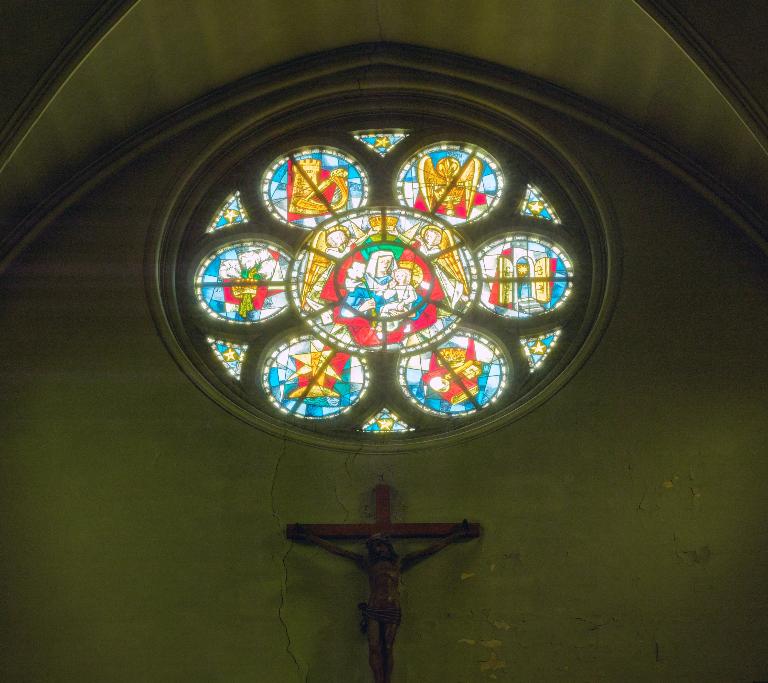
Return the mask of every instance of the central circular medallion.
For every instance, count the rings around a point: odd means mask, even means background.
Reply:
[[[380,207],[338,215],[319,226],[305,241],[295,262],[291,293],[298,310],[320,337],[341,348],[353,351],[388,351],[405,349],[415,351],[448,336],[476,298],[477,270],[471,254],[451,226],[432,216],[401,208]]]

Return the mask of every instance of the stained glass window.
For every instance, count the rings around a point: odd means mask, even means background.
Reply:
[[[241,376],[242,366],[246,353],[248,347],[245,344],[241,345],[222,340],[217,340],[209,337],[208,341],[215,355],[227,370],[235,379],[239,380]]]
[[[535,185],[527,184],[525,195],[520,208],[520,213],[525,216],[530,216],[559,223],[561,222],[554,208],[544,197],[541,191]]]
[[[249,221],[248,215],[242,204],[239,191],[235,191],[229,195],[207,228],[208,233],[233,225]]]
[[[399,418],[397,414],[385,407],[381,409],[378,413],[365,422],[362,428],[362,432],[376,433],[380,434],[396,432],[402,432],[413,431],[413,428]]]
[[[217,250],[202,262],[198,271],[196,290],[198,299],[209,314],[235,322],[248,323],[259,322],[283,311],[287,305],[286,291],[289,257],[272,243],[247,241],[233,244]]]
[[[337,415],[347,410],[359,400],[366,388],[366,375],[364,361],[360,358],[335,349],[308,335],[281,344],[270,353],[264,367],[263,381],[265,389],[274,405],[281,411],[308,418],[325,418]]]
[[[590,248],[579,212],[570,204],[553,205],[549,198],[569,196],[517,147],[457,125],[443,143],[420,129],[420,119],[404,118],[402,128],[356,129],[354,121],[339,121],[335,134],[313,133],[308,145],[294,149],[277,138],[234,171],[229,186],[214,182],[179,242],[175,289],[184,294],[176,316],[190,337],[206,348],[195,355],[229,388],[231,399],[248,411],[300,431],[381,444],[440,434],[510,410],[563,367],[584,319],[592,272]],[[356,147],[365,157],[364,163],[354,157]]]
[[[500,316],[525,317],[544,314],[563,304],[572,286],[572,268],[570,260],[564,252],[556,246],[523,234],[513,234],[492,242],[480,250],[479,257],[484,282],[481,297],[482,305]]]
[[[306,229],[312,229],[328,218],[338,213],[359,207],[366,202],[368,190],[367,178],[360,164],[336,148],[318,147],[298,150],[273,162],[263,181],[262,190],[267,207],[280,221]]]
[[[405,163],[398,176],[398,198],[403,205],[428,213],[437,215],[455,225],[478,220],[490,212],[502,195],[503,177],[495,160],[485,150],[466,144],[442,143],[422,149]]]
[[[471,252],[462,245],[460,236],[448,225],[435,218],[396,208],[381,208],[348,214],[313,232],[298,253],[292,292],[296,306],[319,336],[343,348],[355,351],[408,349],[413,351],[446,337],[470,307],[476,288],[476,274]]]
[[[531,338],[522,338],[521,343],[529,363],[531,372],[535,371],[542,363],[546,357],[554,347],[557,340],[560,335],[560,330],[555,330],[549,333]]]
[[[408,133],[404,131],[381,131],[373,130],[371,131],[365,131],[353,134],[354,138],[362,143],[375,152],[383,157],[387,155],[396,145],[407,137]]]
[[[470,332],[456,335],[431,350],[404,358],[400,362],[400,383],[407,396],[423,409],[441,415],[469,414],[483,408],[495,399],[504,388],[506,382],[507,364],[497,346],[479,335]]]

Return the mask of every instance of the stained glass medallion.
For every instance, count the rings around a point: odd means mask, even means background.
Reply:
[[[501,198],[504,183],[502,174],[497,162],[485,150],[465,144],[441,143],[423,149],[405,163],[398,175],[397,182],[398,199],[404,205],[422,212],[438,215],[454,225],[475,221],[487,215]]]
[[[185,292],[172,317],[195,347],[191,362],[206,364],[205,383],[219,377],[222,394],[237,414],[278,433],[295,432],[307,439],[348,440],[373,449],[417,445],[496,420],[526,402],[540,382],[556,376],[572,357],[570,341],[578,337],[590,294],[570,297],[573,290],[595,281],[591,248],[582,238],[585,232],[579,208],[566,201],[577,194],[555,190],[557,182],[509,147],[482,142],[499,160],[515,159],[513,168],[503,168],[468,135],[463,142],[431,144],[434,124],[421,131],[419,121],[408,119],[408,140],[393,154],[388,154],[407,135],[404,129],[368,129],[354,133],[360,143],[371,146],[371,154],[352,141],[353,121],[291,153],[291,142],[273,163],[263,164],[281,151],[258,149],[251,158],[243,155],[194,206],[180,208],[174,215],[191,216],[189,224],[179,228],[172,271],[174,292]],[[557,213],[529,178],[543,178],[560,199],[568,224],[556,226]],[[347,141],[365,160],[365,165],[337,147]],[[569,252],[577,256],[578,282]],[[369,185],[377,202],[368,206]]]
[[[499,316],[524,318],[544,314],[562,305],[565,301],[572,287],[573,270],[570,259],[560,248],[541,239],[519,234],[497,239],[480,250],[479,257],[480,266],[484,281],[480,298],[482,305]]]
[[[385,156],[400,142],[408,136],[408,133],[404,131],[381,131],[373,130],[371,131],[363,131],[353,134],[353,137],[381,156]]]
[[[381,409],[378,413],[365,422],[361,429],[364,432],[379,434],[389,433],[415,431],[407,423],[400,419],[396,413],[385,407]]]
[[[520,213],[524,215],[551,221],[557,224],[561,222],[554,208],[544,197],[541,191],[535,185],[527,184],[525,195],[521,204]]]
[[[360,164],[339,150],[328,147],[317,147],[298,150],[273,162],[262,183],[262,195],[268,210],[282,222],[309,230],[317,226],[324,220],[339,213],[357,208],[366,203],[368,191],[368,181],[365,172]]]
[[[298,254],[294,265],[291,294],[298,309],[318,335],[334,344],[351,351],[392,350],[407,349],[413,352],[448,335],[474,301],[477,281],[476,268],[470,252],[462,243],[459,235],[448,225],[437,219],[399,208],[376,208],[352,213],[330,221],[311,234]]]
[[[365,362],[362,358],[337,350],[310,336],[302,336],[278,345],[268,356],[263,373],[263,386],[272,404],[281,411],[305,418],[318,419],[334,417],[346,411],[358,401],[365,391],[367,383]]]
[[[531,373],[540,367],[544,360],[554,347],[562,331],[558,329],[546,334],[530,338],[521,338],[520,342],[529,364]]]
[[[248,222],[249,218],[247,212],[242,203],[239,190],[229,195],[217,212],[207,228],[208,233],[214,232],[232,225]]]
[[[245,323],[257,323],[278,314],[288,306],[286,280],[290,259],[288,255],[274,244],[264,241],[242,241],[218,249],[203,261],[197,270],[196,291],[198,300],[209,314],[232,322]]]
[[[474,332],[465,331],[450,338],[431,350],[402,358],[399,363],[400,383],[405,394],[419,407],[425,411],[441,415],[455,415],[472,413],[484,408],[497,399],[507,383],[507,364],[500,350],[494,343]]]
[[[214,339],[209,337],[207,340],[215,355],[225,368],[235,379],[239,380],[241,376],[242,366],[247,351],[248,345],[242,344],[237,344],[223,340]]]

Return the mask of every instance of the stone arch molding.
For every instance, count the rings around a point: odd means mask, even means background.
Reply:
[[[609,319],[620,267],[618,236],[609,202],[590,172],[568,146],[568,132],[543,124],[547,109],[520,84],[508,84],[492,67],[473,61],[420,50],[370,47],[331,57],[322,69],[302,61],[281,69],[280,86],[272,77],[230,94],[227,102],[213,101],[192,116],[202,121],[227,111],[230,124],[195,157],[160,209],[147,248],[147,285],[156,325],[174,359],[199,389],[234,416],[267,432],[330,448],[394,452],[436,447],[442,441],[466,440],[525,415],[561,389],[593,351]],[[192,343],[174,299],[182,235],[212,186],[232,168],[258,151],[273,138],[358,115],[362,125],[375,125],[378,116],[386,115],[391,124],[398,113],[411,118],[437,111],[450,120],[511,142],[531,158],[563,189],[563,199],[576,210],[586,231],[593,262],[592,288],[584,305],[584,319],[567,350],[547,372],[547,378],[502,411],[454,426],[443,434],[415,435],[397,442],[346,440],[309,430],[296,429],[256,410],[237,391],[229,390],[190,350]]]
[[[63,185],[55,186],[56,179],[24,174],[34,184],[27,202],[13,167],[6,168],[5,183],[9,190],[5,199],[0,192],[0,211],[6,214],[8,229],[0,238],[0,269],[53,218],[102,177],[169,133],[197,122],[202,111],[221,104],[232,96],[287,71],[280,67],[249,77],[208,96],[193,101],[175,114],[166,112],[155,123],[126,122],[146,126],[121,141],[115,136],[107,142],[115,147],[98,158],[71,159],[73,171]],[[512,86],[535,94],[533,98],[606,130],[655,160],[703,194],[765,249],[766,226],[753,201],[739,198],[739,176],[723,181],[714,166],[709,172],[687,152],[681,152],[670,135],[641,128],[607,102],[600,92],[589,94],[590,99],[573,93],[588,94],[576,82],[563,84],[570,89],[548,87],[544,81],[518,73],[503,72],[493,65],[487,71],[506,87]],[[83,87],[82,71],[97,72],[132,31],[146,23],[145,13],[158,9],[148,0],[113,0],[83,23],[83,27],[65,46],[4,127],[0,139],[0,162],[5,169],[14,154],[30,142],[33,149],[50,143],[39,129],[61,130],[61,125],[50,127],[50,110],[62,96],[72,100]],[[738,78],[685,20],[670,14],[670,4],[659,0],[637,0],[612,18],[612,31],[629,34],[633,26],[643,25],[643,31],[664,34],[664,40],[689,61],[691,80],[704,74],[711,90],[716,91],[724,107],[738,113],[728,126],[732,129],[741,127],[759,141],[765,139],[766,113],[750,98]],[[448,54],[392,43],[380,42],[333,50],[352,67],[362,62],[396,62],[417,69],[424,68],[426,58],[439,71],[441,60],[455,70],[460,68]],[[310,65],[324,54],[296,61],[314,77],[323,72]],[[379,41],[399,37],[385,25],[378,25]],[[597,0],[590,11],[597,17],[606,8]],[[505,63],[536,73],[540,72],[512,60]],[[554,29],[578,32],[578,26],[559,27]],[[678,110],[690,108],[684,100],[678,101]],[[550,74],[541,74],[552,82],[558,80]],[[335,69],[332,58],[326,68]],[[171,106],[180,106],[183,97]]]

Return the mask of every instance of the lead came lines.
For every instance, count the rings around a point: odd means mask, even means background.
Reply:
[[[492,326],[501,332],[504,320],[532,318],[552,313],[566,302],[573,286],[573,265],[561,246],[497,222],[489,240],[477,250],[477,261],[457,229],[488,218],[504,196],[504,180],[497,162],[477,145],[448,142],[426,146],[405,161],[397,175],[397,197],[402,207],[381,206],[363,210],[369,191],[368,175],[359,162],[342,150],[321,145],[294,150],[270,164],[260,187],[264,207],[283,227],[268,228],[268,233],[304,229],[308,234],[294,257],[269,239],[222,240],[220,232],[265,231],[253,209],[237,190],[230,190],[208,224],[210,251],[196,271],[195,293],[213,326],[233,322],[249,330],[282,313],[295,311],[309,334],[281,340],[279,332],[262,355],[237,341],[214,329],[205,330],[221,346],[211,348],[234,382],[240,379],[239,367],[263,356],[267,365],[260,370],[263,391],[280,414],[297,419],[330,419],[354,409],[368,389],[377,360],[370,368],[363,355],[399,353],[395,366],[403,396],[379,395],[376,415],[408,413],[401,398],[432,416],[470,416],[500,400],[514,374],[502,347],[536,372],[556,345],[542,341],[563,334],[559,323],[547,332],[531,336],[510,328],[500,343],[483,331],[459,327],[462,317],[478,307],[500,322]],[[539,219],[545,234],[547,223],[560,223],[559,215],[538,187],[529,183],[517,214]],[[241,348],[237,372],[221,354],[221,348]],[[371,415],[359,415],[358,431]]]

